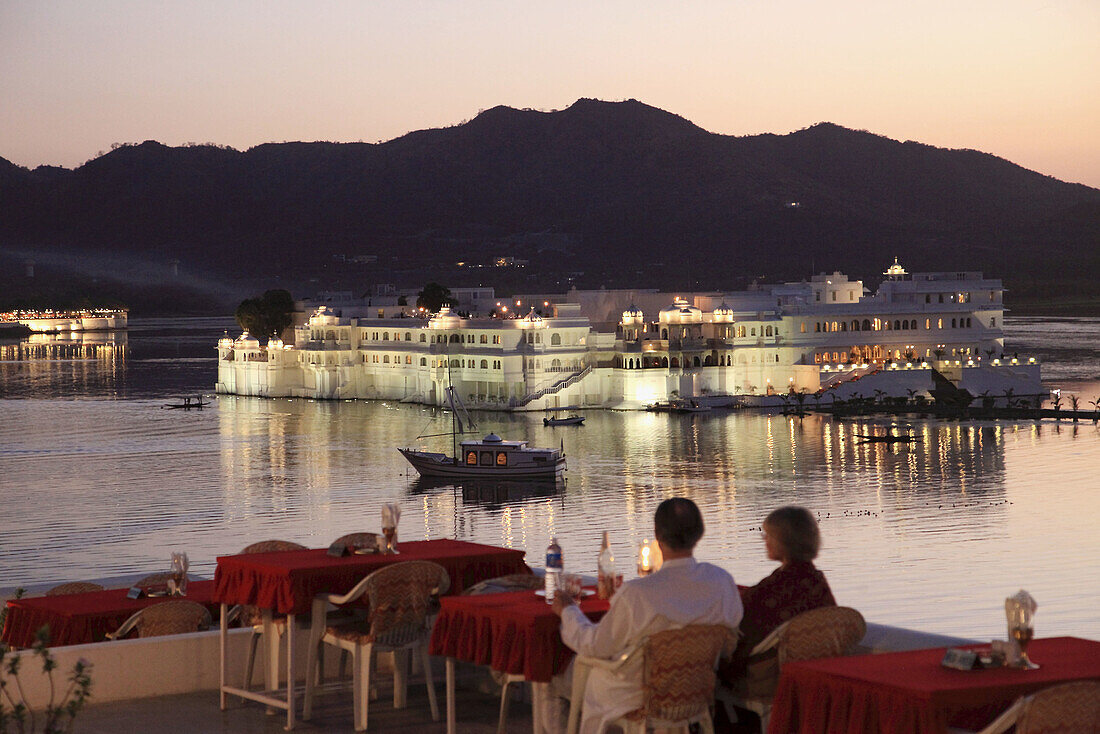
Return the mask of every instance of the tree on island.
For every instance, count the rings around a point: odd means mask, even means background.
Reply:
[[[433,281],[428,283],[424,287],[418,294],[416,305],[419,308],[423,308],[432,313],[438,312],[443,306],[451,306],[456,304],[456,300],[452,297],[451,292],[447,287]]]
[[[261,297],[243,300],[236,310],[235,315],[237,323],[255,337],[262,339],[278,338],[287,327],[291,326],[294,307],[293,297],[288,291],[281,289],[267,290]]]

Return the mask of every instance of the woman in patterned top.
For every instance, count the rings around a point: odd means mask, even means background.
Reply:
[[[757,663],[749,658],[752,649],[777,627],[799,614],[820,607],[837,605],[824,575],[813,564],[820,546],[820,534],[816,521],[807,509],[795,506],[786,506],[769,513],[763,524],[763,533],[768,558],[782,565],[756,585],[740,591],[745,613],[740,626],[742,635],[732,659],[723,664],[720,672],[723,680],[730,684],[745,675],[750,663]],[[775,657],[774,649],[765,656]]]

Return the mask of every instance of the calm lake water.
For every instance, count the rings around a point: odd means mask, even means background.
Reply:
[[[416,435],[449,430],[449,415],[433,408],[387,403],[212,397],[213,405],[198,413],[161,409],[182,394],[211,393],[216,373],[214,345],[230,319],[133,319],[124,343],[60,345],[31,340],[0,345],[0,496],[4,517],[0,546],[0,587],[166,570],[170,551],[187,550],[197,574],[212,575],[216,557],[258,540],[279,537],[318,547],[349,531],[378,529],[381,503],[398,499],[404,507],[399,536],[405,540],[450,537],[526,549],[530,563],[539,565],[550,534],[560,537],[568,570],[593,573],[602,530],[610,530],[619,565],[631,576],[635,544],[651,534],[652,511],[668,495],[689,495],[702,507],[709,528],[697,554],[728,569],[740,583],[754,583],[775,568],[765,557],[759,527],[764,514],[780,504],[801,503],[819,515],[825,544],[819,560],[840,602],[859,608],[870,621],[981,638],[1004,636],[1003,598],[1025,587],[1039,602],[1038,633],[1100,637],[1100,430],[1092,422],[910,422],[923,440],[915,445],[860,445],[854,436],[889,419],[844,421],[731,412],[689,416],[589,411],[583,428],[545,428],[539,415],[479,414],[479,430],[543,445],[564,444],[570,459],[565,486],[512,485],[428,486],[416,480],[395,447],[417,444]],[[1008,350],[1043,358],[1047,384],[1090,401],[1100,399],[1100,319],[1016,319],[1008,322]],[[426,445],[449,450],[449,438],[435,438]]]

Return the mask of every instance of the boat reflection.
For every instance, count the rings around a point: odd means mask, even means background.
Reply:
[[[440,490],[448,489],[461,497],[463,503],[488,507],[500,506],[520,502],[562,496],[566,485],[566,479],[559,477],[555,479],[508,480],[465,479],[460,481],[445,479],[418,477],[409,484],[409,494],[414,495],[436,494]]]

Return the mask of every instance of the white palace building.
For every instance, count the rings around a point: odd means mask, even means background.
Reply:
[[[302,304],[293,324],[293,342],[273,339],[265,347],[247,333],[219,341],[218,393],[326,399],[381,399],[440,405],[452,384],[470,408],[505,410],[543,410],[564,407],[639,409],[656,402],[691,398],[710,405],[768,403],[789,392],[904,396],[931,392],[939,375],[976,396],[1040,395],[1039,366],[1034,360],[1004,355],[1002,283],[976,272],[908,273],[895,261],[875,294],[841,273],[814,275],[809,281],[754,286],[745,291],[669,294],[651,290],[605,290],[521,295],[496,301],[490,288],[455,290],[459,305],[422,317],[414,307],[398,305],[397,295]]]

